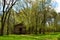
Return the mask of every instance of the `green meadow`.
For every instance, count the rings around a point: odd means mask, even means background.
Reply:
[[[33,35],[35,34],[27,35],[10,35],[6,36],[8,35],[0,36],[0,40],[60,40],[60,34],[58,33],[54,33],[56,34],[45,34]]]

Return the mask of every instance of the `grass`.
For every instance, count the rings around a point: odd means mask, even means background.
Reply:
[[[8,35],[0,36],[0,40],[60,40],[60,34],[48,34],[42,35],[44,34],[41,34],[37,35],[10,35],[6,36]]]

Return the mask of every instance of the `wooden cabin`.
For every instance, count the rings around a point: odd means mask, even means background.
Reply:
[[[14,26],[14,34],[25,34],[26,32],[26,28],[23,23],[21,23]]]

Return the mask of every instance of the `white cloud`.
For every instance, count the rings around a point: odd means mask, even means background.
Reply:
[[[57,12],[60,12],[60,0],[52,0],[55,1],[59,4],[58,5],[55,9]]]

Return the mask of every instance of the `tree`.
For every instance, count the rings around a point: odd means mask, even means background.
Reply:
[[[9,19],[9,15],[10,15],[9,11],[10,11],[17,1],[18,0],[9,0],[9,4],[8,2],[7,7],[6,6],[7,1],[8,0],[3,0],[3,14],[1,20],[1,34],[2,36],[4,32],[4,28],[7,17],[8,17],[8,21]],[[5,8],[5,6],[6,7],[6,11]],[[11,4],[10,5],[10,3],[11,3]],[[8,22],[8,24],[9,24],[9,23]],[[8,32],[7,33],[8,35]]]
[[[45,7],[45,0],[37,1],[35,3],[32,3],[32,1],[27,1],[27,2],[25,2],[27,7],[26,8],[23,6],[23,10],[21,11],[20,16],[21,17],[21,15],[24,15],[24,16],[22,16],[22,17],[24,20],[23,20],[24,22],[27,23],[28,26],[27,27],[29,27],[29,29],[31,29],[31,27],[33,28],[34,27],[34,29],[33,30],[35,31],[35,34],[37,34],[40,27],[43,30],[43,34],[45,32],[44,30],[45,30],[45,24],[46,24],[46,14],[47,14],[47,10],[45,9],[46,7]],[[30,3],[33,6],[31,8],[29,8],[27,3]],[[40,8],[42,6],[42,9]],[[43,27],[42,25],[44,25]],[[25,19],[27,19],[25,20]],[[42,26],[42,28],[41,27]],[[40,4],[41,4],[41,5]],[[41,16],[42,15],[42,16]],[[24,17],[24,18],[23,17]],[[41,24],[42,24],[42,25]],[[32,31],[31,31],[32,32]]]

